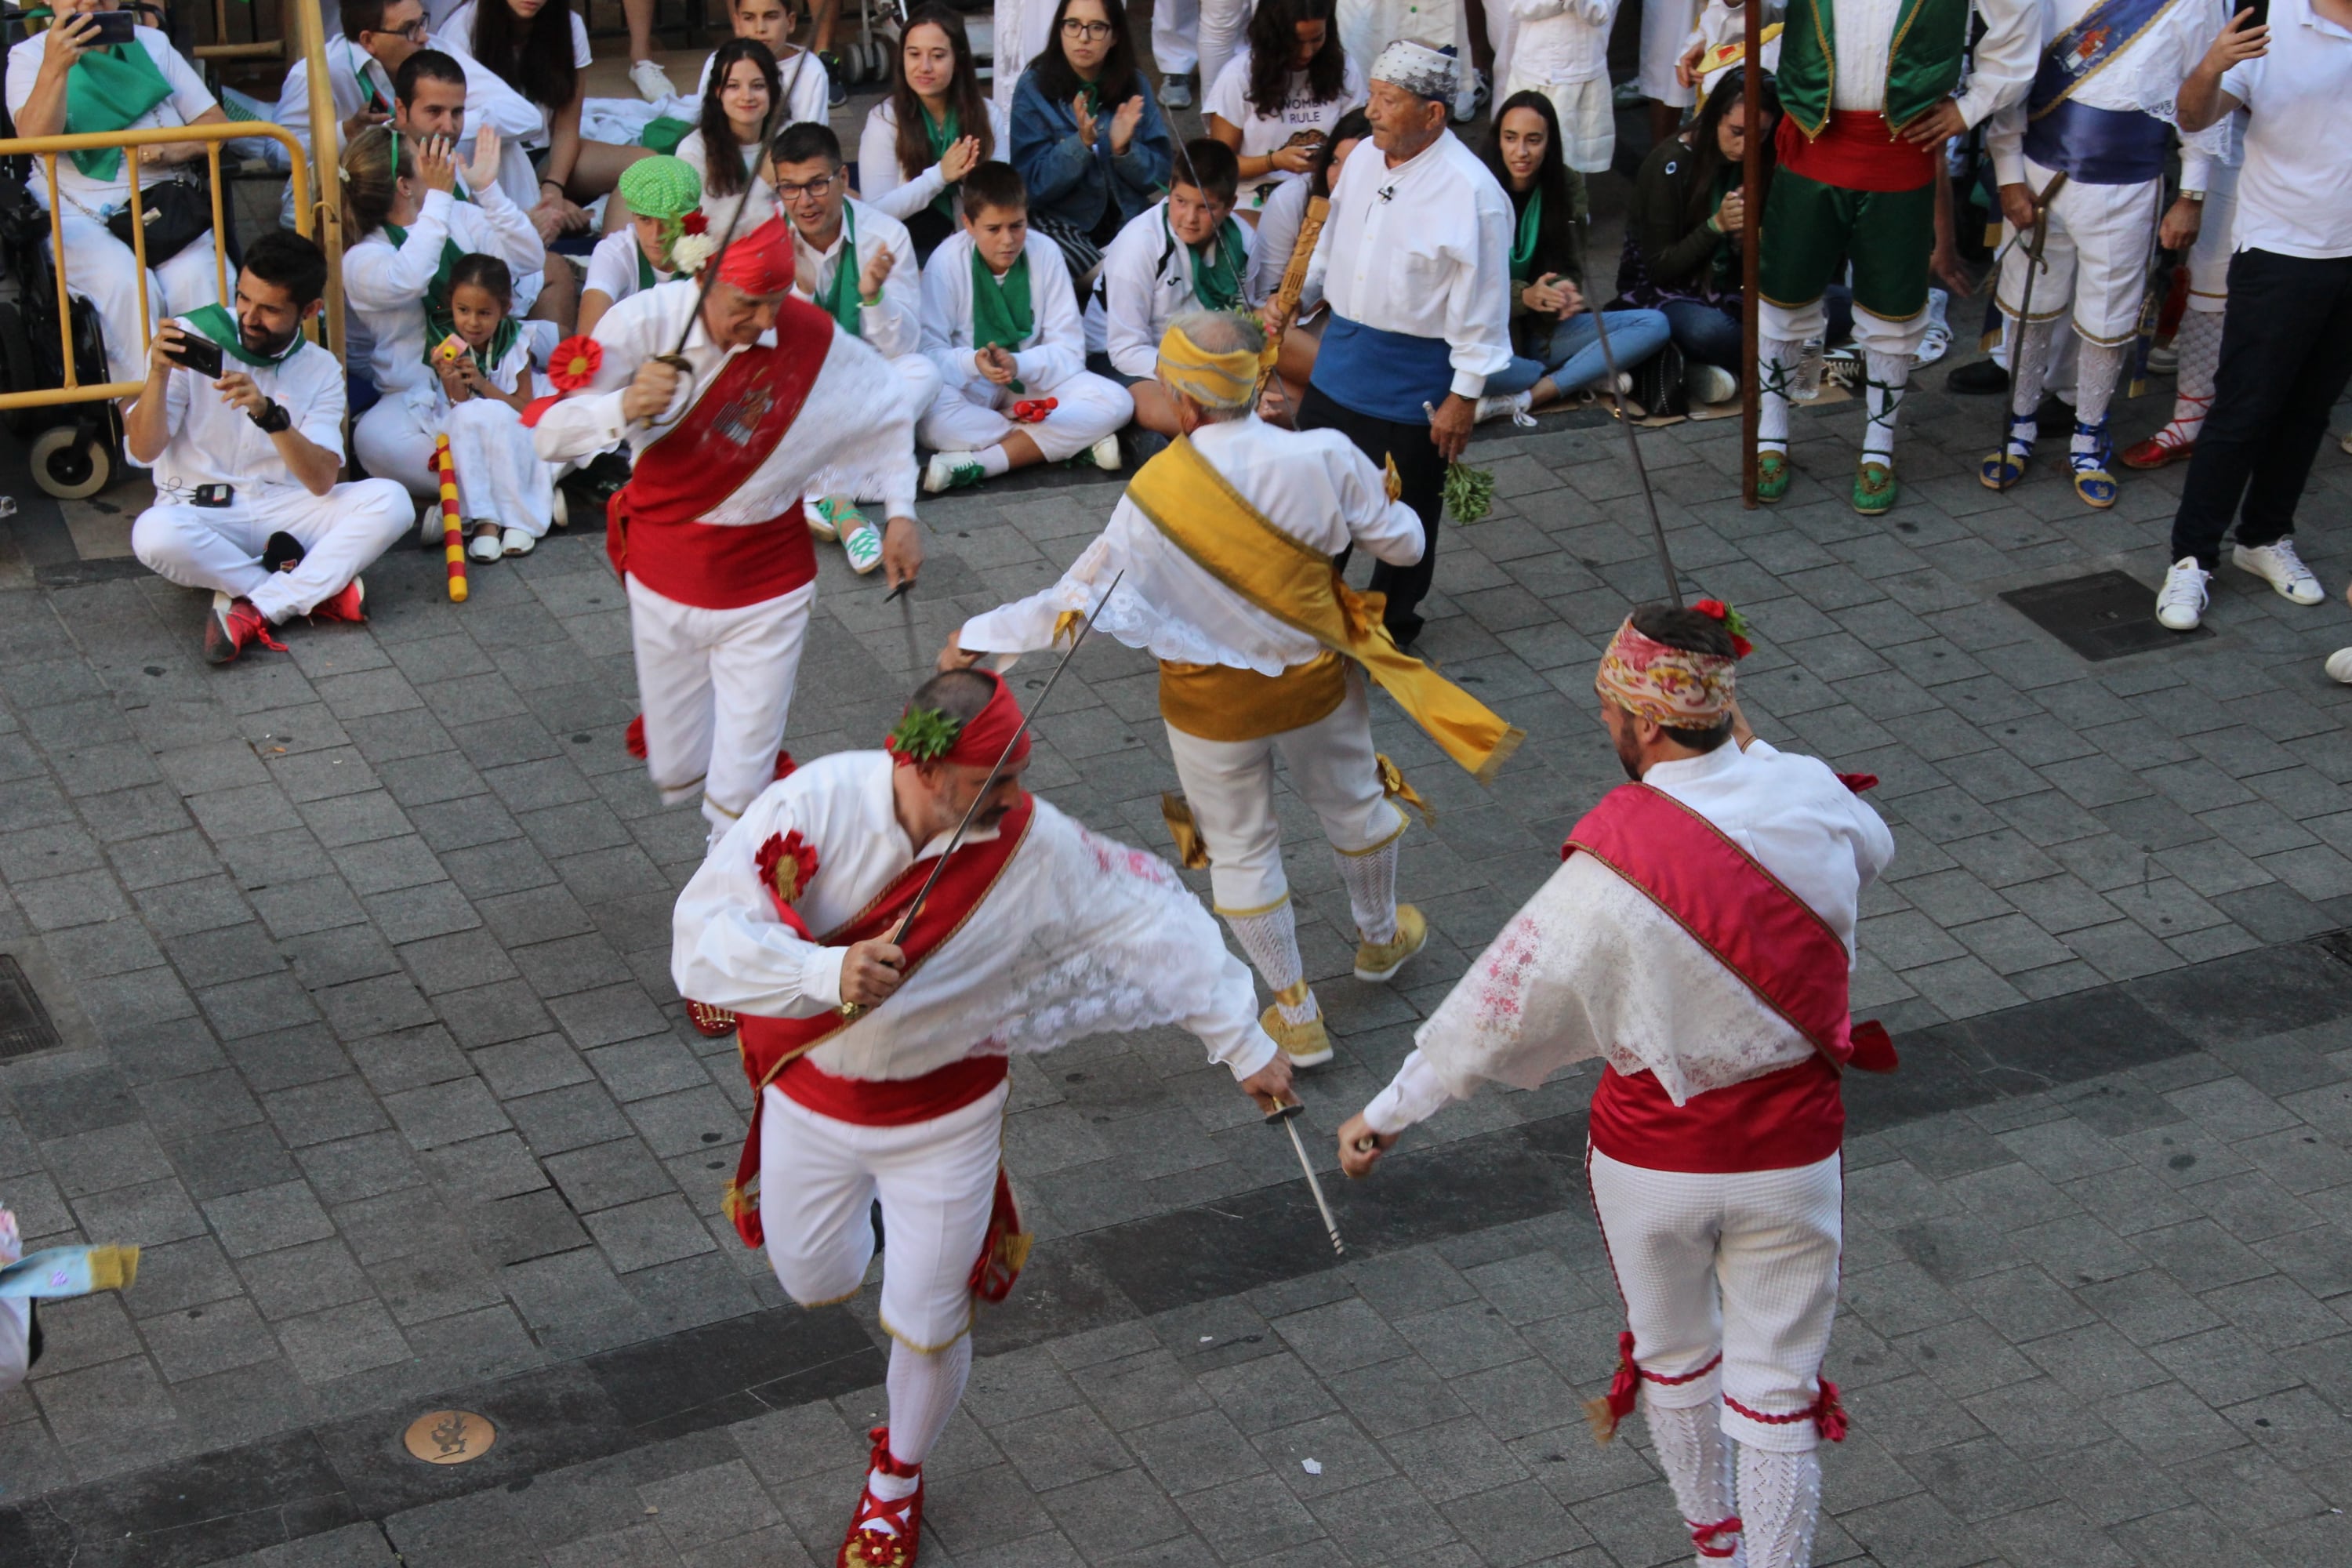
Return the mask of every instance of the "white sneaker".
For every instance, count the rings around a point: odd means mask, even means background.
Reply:
[[[935,452],[928,462],[922,479],[922,488],[925,493],[937,494],[978,484],[986,477],[982,464],[969,452]]]
[[[2231,563],[2269,582],[2279,595],[2298,605],[2316,605],[2326,595],[2318,579],[2300,559],[2290,535],[2269,545],[2257,547],[2233,546]]]
[[[678,96],[676,87],[659,64],[650,58],[633,61],[628,73],[630,81],[645,101],[657,103],[666,99]]]
[[[2336,651],[2326,662],[2325,670],[2328,676],[2340,683],[2352,684],[2352,647]]]
[[[2177,374],[2179,364],[2179,351],[2175,345],[2151,345],[2147,357],[2147,370],[2151,374]]]
[[[1122,468],[1122,458],[1117,434],[1102,437],[1089,448],[1088,455],[1095,468],[1105,472],[1117,472]]]
[[[1522,392],[1517,394],[1483,396],[1477,400],[1475,410],[1474,423],[1483,423],[1508,415],[1517,426],[1532,428],[1538,423],[1528,411],[1531,404],[1531,392]]]
[[[860,574],[870,573],[882,563],[883,542],[880,530],[861,516],[842,537],[845,552],[852,570]]]
[[[2197,629],[2208,600],[2208,586],[2211,574],[2200,567],[2193,555],[2172,563],[2157,600],[2156,616],[2161,626],[2178,632]]]
[[[1193,100],[1189,85],[1184,76],[1172,74],[1163,76],[1160,102],[1163,109],[1176,110],[1192,108]]]
[[[1695,360],[1688,364],[1685,373],[1685,390],[1690,402],[1699,405],[1713,405],[1727,403],[1738,395],[1740,387],[1738,380],[1727,369]]]

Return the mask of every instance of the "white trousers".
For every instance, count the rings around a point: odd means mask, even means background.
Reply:
[[[1853,340],[1864,351],[1908,357],[1920,346],[1933,317],[1924,309],[1907,321],[1890,321],[1857,306],[1852,311]],[[1803,305],[1788,306],[1763,300],[1759,300],[1760,338],[1800,343],[1826,333],[1827,317],[1823,300],[1817,299]]]
[[[1702,0],[1643,0],[1638,82],[1644,96],[1670,105],[1689,106],[1696,101],[1695,90],[1677,84],[1675,66],[1696,25]]]
[[[1386,796],[1379,777],[1361,670],[1349,669],[1349,695],[1332,713],[1310,725],[1248,742],[1217,742],[1189,735],[1170,725],[1168,732],[1178,778],[1211,858],[1211,880],[1215,913],[1229,918],[1247,917],[1277,909],[1289,895],[1281,856],[1281,825],[1275,803],[1275,759],[1279,752],[1295,792],[1313,809],[1329,843],[1340,855],[1361,856],[1392,842],[1408,825],[1402,809]]]
[[[1605,74],[1580,82],[1558,82],[1515,76],[1507,79],[1503,91],[1495,99],[1498,105],[1523,89],[1542,93],[1552,103],[1561,126],[1563,157],[1570,167],[1587,174],[1605,172],[1612,166],[1615,135],[1612,85]]]
[[[103,319],[110,380],[143,382],[146,373],[146,342],[140,331],[141,272],[135,253],[100,223],[68,206],[60,222],[68,291],[93,303]],[[151,266],[145,275],[148,330],[151,334],[166,318],[222,301],[213,237],[208,233],[169,259]]]
[[[159,575],[184,587],[215,590],[247,599],[272,623],[307,613],[337,593],[408,531],[414,506],[399,486],[385,479],[335,484],[326,496],[314,496],[298,485],[279,485],[249,493],[241,488],[228,506],[211,509],[166,500],[143,511],[132,525],[131,546],[138,559]],[[260,563],[269,535],[282,531],[304,546],[304,559],[290,572],[268,572]]]
[[[636,677],[645,725],[648,773],[666,805],[680,804],[699,793],[714,844],[773,779],[815,588],[814,582],[774,598],[735,609],[704,609],[667,598],[631,576],[626,582]]]
[[[1133,399],[1124,387],[1091,372],[1081,371],[1051,387],[1032,387],[1018,395],[983,381],[942,389],[919,426],[924,445],[940,451],[981,450],[995,445],[1015,431],[1026,431],[1048,461],[1067,459],[1127,425],[1133,418]],[[1045,420],[1030,425],[1018,425],[1008,416],[1013,402],[1047,397],[1056,399],[1057,406]]]
[[[1201,20],[1201,0],[1154,0],[1150,41],[1153,58],[1162,75],[1182,75],[1192,70],[1200,62],[1195,36]],[[1201,86],[1204,94],[1212,79],[1203,71]]]
[[[1790,1169],[1722,1174],[1657,1171],[1623,1163],[1592,1150],[1586,1165],[1595,1208],[1631,1330],[1645,1399],[1664,1409],[1692,1408],[1724,1397],[1723,1431],[1740,1443],[1785,1453],[1815,1447],[1819,1436],[1812,1419],[1760,1420],[1811,1411],[1836,1305],[1842,1229],[1841,1156]]]
[[[909,353],[886,361],[890,369],[899,376],[909,416],[919,424],[938,399],[942,384],[942,376],[937,366],[928,356],[918,352]]]
[[[2042,269],[2033,285],[2031,319],[2038,322],[2065,316],[2071,304],[2074,330],[2089,343],[2112,346],[2134,337],[2147,283],[2148,264],[2162,199],[2161,180],[2127,184],[2097,184],[2071,180],[2052,201]],[[2016,227],[2005,222],[2001,237],[2005,251],[1996,294],[2005,317],[2017,320],[2031,262],[2022,247],[2009,247]],[[2026,180],[2037,194],[2047,186],[2056,172],[2025,159]]]
[[[490,519],[543,539],[551,526],[556,468],[540,459],[517,411],[499,401],[477,397],[439,409],[420,406],[397,395],[379,401],[354,426],[353,448],[372,474],[399,481],[410,496],[429,508],[421,528],[429,542],[438,542],[443,530],[436,504],[440,487],[431,466],[438,434],[449,435],[461,519]]]
[[[2189,309],[2218,313],[2224,311],[2227,301],[2227,272],[2233,251],[2233,232],[2240,170],[2216,163],[2209,166],[2208,183],[2199,234],[2188,258],[2190,279]]]
[[[879,1197],[886,1239],[879,1311],[883,1329],[913,1350],[930,1353],[949,1347],[969,1331],[973,1313],[970,1278],[986,1235],[1001,1153],[1008,1083],[947,1116],[893,1128],[846,1123],[799,1106],[772,1086],[763,1090],[759,1208],[768,1257],[785,1292],[803,1307],[844,1300],[859,1290],[875,1249],[870,1206]]]

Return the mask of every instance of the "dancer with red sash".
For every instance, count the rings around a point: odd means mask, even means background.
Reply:
[[[1003,1300],[1028,1249],[1000,1158],[1010,1056],[1045,1051],[1083,1036],[1173,1025],[1195,1035],[1263,1106],[1286,1094],[1291,1067],[1258,1023],[1251,977],[1198,900],[1158,857],[1096,836],[1020,787],[1030,752],[1021,709],[999,677],[979,669],[938,674],[918,690],[884,751],[838,752],[803,766],[760,795],[689,882],[674,911],[673,976],[680,990],[737,1011],[754,1113],[726,1208],[748,1246],[764,1246],[786,1294],[810,1307],[856,1294],[875,1252],[868,1208],[878,1195],[887,1237],[878,1312],[891,1338],[887,1425],[874,1428],[868,1477],[835,1568],[912,1568],[922,1512],[921,1463],[950,1415],[969,1373],[974,1300]],[[908,929],[905,915],[934,869],[940,873]],[[1000,779],[989,785],[990,768],[1018,736]],[[977,801],[970,830],[950,849],[950,836]]]
[[[791,296],[795,263],[790,233],[779,217],[729,244],[706,297],[689,277],[657,285],[617,303],[597,323],[584,386],[539,414],[536,446],[542,459],[582,461],[625,438],[634,451],[634,477],[608,505],[608,551],[627,588],[647,770],[667,805],[700,797],[713,845],[775,775],[814,587],[815,560],[801,505],[803,494],[881,495],[887,512],[883,564],[893,586],[915,577],[922,554],[914,518],[913,429],[887,363],[816,307]]]
[[[1597,682],[1604,720],[1629,778],[1570,831],[1560,868],[1509,922],[1416,1034],[1416,1046],[1391,1083],[1339,1131],[1343,1168],[1363,1175],[1405,1129],[1488,1079],[1530,1089],[1563,1066],[1598,1057],[1606,1062],[1591,1107],[1587,1169],[1597,1216],[1628,1317],[1615,1384],[1591,1413],[1604,1441],[1638,1400],[1702,1562],[1744,1558],[1750,1568],[1802,1568],[1809,1561],[1821,1493],[1816,1442],[1844,1432],[1834,1385],[1820,1377],[1836,1302],[1842,1221],[1842,1071],[1894,1065],[1885,1030],[1849,1019],[1848,985],[1860,892],[1893,858],[1890,830],[1855,794],[1871,784],[1756,740],[1733,700],[1739,621],[1718,602],[1637,608],[1604,652]]]

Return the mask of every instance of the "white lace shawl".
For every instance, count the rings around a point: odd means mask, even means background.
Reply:
[[[1813,1046],[1651,899],[1593,855],[1570,856],[1507,923],[1416,1035],[1416,1045],[1454,1096],[1466,1099],[1485,1079],[1531,1089],[1555,1071],[1598,1056],[1627,1074],[1650,1069],[1675,1102],[1793,1065],[1812,1054]]]

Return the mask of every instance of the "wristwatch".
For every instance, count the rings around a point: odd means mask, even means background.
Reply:
[[[2206,200],[2206,192],[2200,190],[2192,190],[2183,189],[2179,194],[2182,199],[2200,205]]]
[[[253,422],[265,435],[275,435],[289,430],[293,424],[289,410],[274,400],[268,400],[260,413],[250,416]]]

